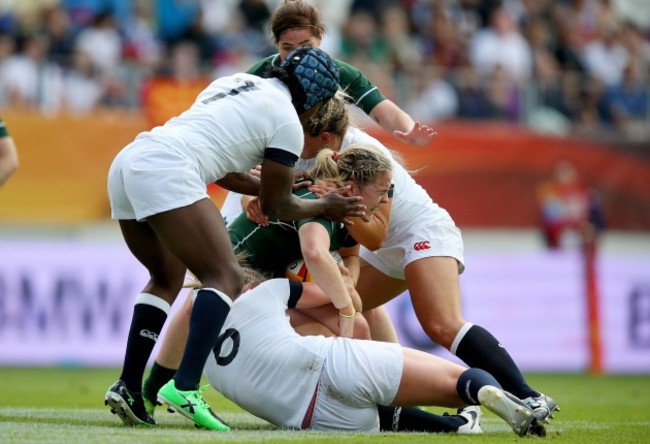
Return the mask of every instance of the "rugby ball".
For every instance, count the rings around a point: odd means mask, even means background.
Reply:
[[[288,279],[299,282],[311,282],[313,279],[303,259],[299,259],[289,264],[286,270],[285,275]],[[342,259],[340,255],[337,251],[331,251],[330,253],[337,263],[341,263]]]

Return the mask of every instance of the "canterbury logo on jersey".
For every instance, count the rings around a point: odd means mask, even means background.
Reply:
[[[431,248],[430,245],[429,241],[419,241],[421,242],[417,242],[414,244],[414,248],[417,252],[418,251],[426,250]]]
[[[228,96],[233,96],[237,95],[242,92],[245,92],[255,90],[260,90],[254,82],[246,80],[243,85],[232,89],[228,93],[222,92],[217,94],[202,101],[203,104],[208,104],[214,101],[222,99]]]

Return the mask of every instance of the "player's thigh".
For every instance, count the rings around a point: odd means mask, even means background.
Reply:
[[[360,271],[359,277],[356,288],[362,300],[364,310],[368,310],[380,306],[394,298],[402,293],[406,290],[406,281],[390,277],[380,271],[368,263],[363,262]]]
[[[397,343],[399,342],[395,328],[391,318],[385,306],[380,306],[372,309],[363,311],[363,315],[368,325],[370,332],[370,337],[372,340],[379,341]]]
[[[421,324],[426,328],[427,324],[431,324],[432,328],[440,328],[445,325],[456,326],[462,322],[459,278],[457,260],[451,257],[433,256],[420,259],[407,265],[405,273],[414,309]]]
[[[186,267],[177,257],[173,255],[159,239],[148,223],[131,220],[120,220],[119,224],[126,243],[129,249],[136,258],[140,262],[146,267],[150,275],[150,281],[143,291],[152,293],[172,303],[182,287],[186,271]]]
[[[201,199],[191,205],[151,216],[147,219],[164,243],[187,267],[197,278],[203,286],[221,289],[232,298],[236,297],[241,290],[243,278],[241,269],[238,264],[234,254],[228,233],[219,211],[209,199]]]
[[[404,348],[403,370],[398,390],[392,405],[410,406],[415,405],[435,405],[447,407],[460,407],[462,403],[458,397],[456,386],[458,378],[465,368],[452,362],[431,354],[408,348]]]

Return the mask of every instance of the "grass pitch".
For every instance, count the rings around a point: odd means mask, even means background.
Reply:
[[[61,368],[0,368],[0,443],[77,443],[136,442],[140,444],[233,442],[298,443],[307,442],[338,443],[344,441],[351,444],[370,442],[393,443],[470,442],[479,444],[488,443],[516,442],[521,440],[501,420],[484,409],[483,434],[478,436],[407,434],[403,433],[361,434],[282,431],[240,409],[213,391],[208,391],[206,397],[213,408],[235,428],[231,432],[221,433],[195,429],[190,422],[177,414],[169,414],[162,407],[155,413],[160,426],[147,428],[127,428],[103,406],[103,394],[120,374],[116,369]],[[593,377],[579,374],[560,374],[542,375],[527,375],[530,383],[553,396],[558,402],[562,409],[547,428],[548,434],[546,438],[529,437],[525,440],[544,440],[556,443],[650,443],[650,375]],[[430,410],[439,413],[446,410],[437,408]]]

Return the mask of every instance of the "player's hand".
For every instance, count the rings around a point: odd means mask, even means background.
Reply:
[[[333,182],[324,180],[318,180],[309,186],[309,191],[314,193],[320,197],[327,193],[327,192],[336,190],[341,188]],[[349,191],[348,193],[340,193],[346,195],[350,195]]]
[[[313,184],[313,180],[309,177],[306,171],[302,170],[294,170],[294,184],[291,191],[295,191],[299,189],[309,187]]]
[[[420,146],[426,146],[432,141],[437,134],[433,129],[426,125],[419,122],[416,122],[413,128],[408,132],[396,131],[398,130],[393,131],[393,136],[398,139],[410,144]]]
[[[242,206],[246,214],[246,217],[253,222],[259,224],[263,226],[269,226],[269,220],[267,216],[263,214],[259,205],[259,198],[255,196],[248,196],[244,195],[241,200]]]
[[[257,165],[257,166],[250,170],[249,173],[250,174],[255,177],[259,179],[261,176],[261,165]]]
[[[350,186],[340,188],[327,192],[320,198],[325,204],[324,216],[332,220],[341,221],[346,224],[352,225],[353,223],[348,217],[363,217],[367,207],[361,203],[363,197],[359,196],[351,196],[347,197],[341,194],[350,192]]]
[[[338,265],[345,285],[349,295],[350,295],[352,303],[356,312],[362,312],[362,301],[355,287],[355,283],[348,269],[341,262]]]

